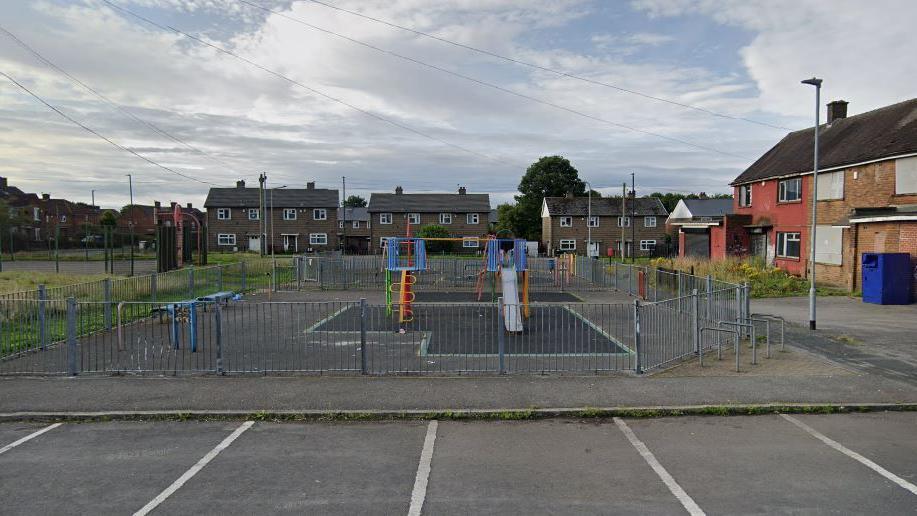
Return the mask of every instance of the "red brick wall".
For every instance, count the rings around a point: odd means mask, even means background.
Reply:
[[[768,233],[769,246],[776,246],[776,236],[778,232],[800,232],[800,259],[774,257],[774,265],[792,274],[803,276],[806,274],[808,249],[808,234],[811,197],[811,176],[803,176],[802,181],[802,201],[788,202],[778,202],[778,179],[754,182],[752,186],[752,206],[743,208],[738,205],[739,195],[738,186],[734,190],[734,213],[740,215],[747,215],[751,217],[751,224],[773,226]]]
[[[910,253],[912,260],[912,274],[910,279],[912,283],[912,299],[917,299],[917,221],[903,221],[899,222],[888,222],[860,224],[857,228],[856,277],[854,278],[856,290],[862,289],[862,272],[859,266],[862,260],[863,253],[878,252],[899,252]]]

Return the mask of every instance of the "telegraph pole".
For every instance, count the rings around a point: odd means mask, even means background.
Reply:
[[[131,215],[130,226],[130,276],[134,276],[134,228],[135,224],[132,187],[132,174],[127,174],[129,182],[130,210]]]
[[[621,237],[621,256],[622,264],[626,259],[626,239],[625,228],[623,222],[626,217],[626,181],[622,185],[622,200],[621,221],[620,225]]]
[[[264,191],[264,186],[266,179],[266,175],[262,172],[258,177],[259,183],[259,252],[262,257],[265,255],[266,237],[266,221]]]
[[[631,264],[635,263],[636,242],[635,237],[635,227],[636,223],[635,218],[635,208],[637,200],[636,196],[635,183],[635,175],[632,171],[631,175],[632,177],[632,189],[631,194],[632,198],[631,211],[631,227],[632,245]]]
[[[342,256],[346,255],[347,235],[347,210],[346,199],[347,201],[346,192],[346,177],[342,175],[342,194],[343,200],[342,204],[343,218],[343,242],[341,248],[342,252]]]

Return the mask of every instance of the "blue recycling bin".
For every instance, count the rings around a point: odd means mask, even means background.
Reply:
[[[911,274],[911,256],[907,253],[863,253],[862,258],[862,288],[863,302],[887,305],[894,305],[911,304],[911,285],[913,280]]]

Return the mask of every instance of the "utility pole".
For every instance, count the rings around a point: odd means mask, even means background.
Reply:
[[[635,175],[632,171],[631,175],[632,177],[632,189],[631,194],[632,198],[631,209],[631,229],[632,243],[631,264],[635,263],[636,242],[635,235],[635,224],[636,226],[635,215],[636,209],[635,209],[637,200],[636,196],[635,183]]]
[[[266,244],[266,219],[265,208],[264,187],[266,179],[266,175],[262,172],[258,177],[259,183],[259,253],[262,258],[265,254]]]
[[[622,185],[622,204],[621,209],[621,223],[619,224],[621,233],[621,259],[623,263],[626,259],[626,248],[625,228],[623,222],[626,218],[626,181]]]
[[[801,81],[803,84],[812,85],[816,87],[815,104],[815,119],[814,142],[813,171],[813,184],[811,193],[812,199],[812,217],[811,234],[809,242],[810,250],[810,279],[809,302],[809,324],[810,330],[816,330],[816,291],[815,282],[816,234],[817,212],[817,191],[819,164],[818,160],[819,156],[819,135],[820,91],[823,80],[814,77],[814,78]]]
[[[347,210],[346,199],[347,201],[346,192],[346,177],[342,175],[342,194],[343,200],[342,204],[343,218],[343,242],[341,248],[342,252],[342,256],[346,255],[347,235]]]
[[[130,276],[134,276],[134,229],[135,223],[133,202],[132,181],[132,174],[127,174],[129,182],[129,191],[131,220],[130,221]]]

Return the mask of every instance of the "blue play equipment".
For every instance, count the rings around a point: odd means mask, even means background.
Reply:
[[[426,258],[425,243],[422,238],[404,237],[391,237],[386,241],[387,267],[388,271],[417,271],[426,270],[427,266]],[[406,255],[402,254],[403,242],[405,247],[410,246],[412,264],[408,263]]]
[[[191,352],[196,352],[197,348],[197,334],[196,330],[197,324],[197,312],[196,307],[199,301],[195,300],[187,300],[170,303],[164,306],[170,318],[171,330],[171,335],[174,348],[179,350],[180,334],[178,316],[183,310],[187,310],[189,317],[189,339]]]
[[[502,243],[512,242],[512,249],[510,255],[513,261],[516,272],[521,272],[527,270],[526,241],[523,239],[488,239],[486,247],[487,262],[486,266],[488,272],[495,272],[499,271],[501,255],[500,251],[503,247]]]

